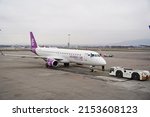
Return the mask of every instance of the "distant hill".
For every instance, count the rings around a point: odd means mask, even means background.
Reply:
[[[141,39],[139,40],[124,41],[122,42],[112,44],[112,45],[116,45],[127,46],[133,46],[146,45],[150,46],[150,39]]]

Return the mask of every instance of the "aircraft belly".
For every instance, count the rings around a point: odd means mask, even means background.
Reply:
[[[69,58],[70,62],[79,63],[83,63],[83,57],[81,56],[70,56]]]
[[[59,61],[62,63],[70,63],[70,61],[68,59],[64,58],[62,58],[64,59]]]

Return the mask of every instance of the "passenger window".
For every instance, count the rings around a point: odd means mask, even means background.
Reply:
[[[93,57],[95,55],[91,53],[91,57]]]

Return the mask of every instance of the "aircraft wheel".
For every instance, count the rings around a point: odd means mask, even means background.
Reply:
[[[46,68],[50,68],[50,67],[47,63],[45,64]]]
[[[90,71],[93,72],[94,72],[94,66],[90,66]]]
[[[49,65],[47,63],[45,64],[46,68],[49,68]]]
[[[94,69],[91,69],[91,72],[94,72]]]
[[[102,66],[102,71],[105,71],[105,66]]]
[[[64,63],[65,68],[66,67],[69,67],[69,63]]]

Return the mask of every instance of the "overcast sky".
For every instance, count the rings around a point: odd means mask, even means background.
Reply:
[[[70,35],[71,44],[94,44],[98,45],[106,44],[115,43],[123,41],[141,39],[150,39],[150,31],[147,26],[150,25],[150,0],[0,0],[0,44],[30,44],[29,37],[29,33],[31,30],[34,34],[39,44],[67,44],[68,38],[68,34],[72,34]]]

